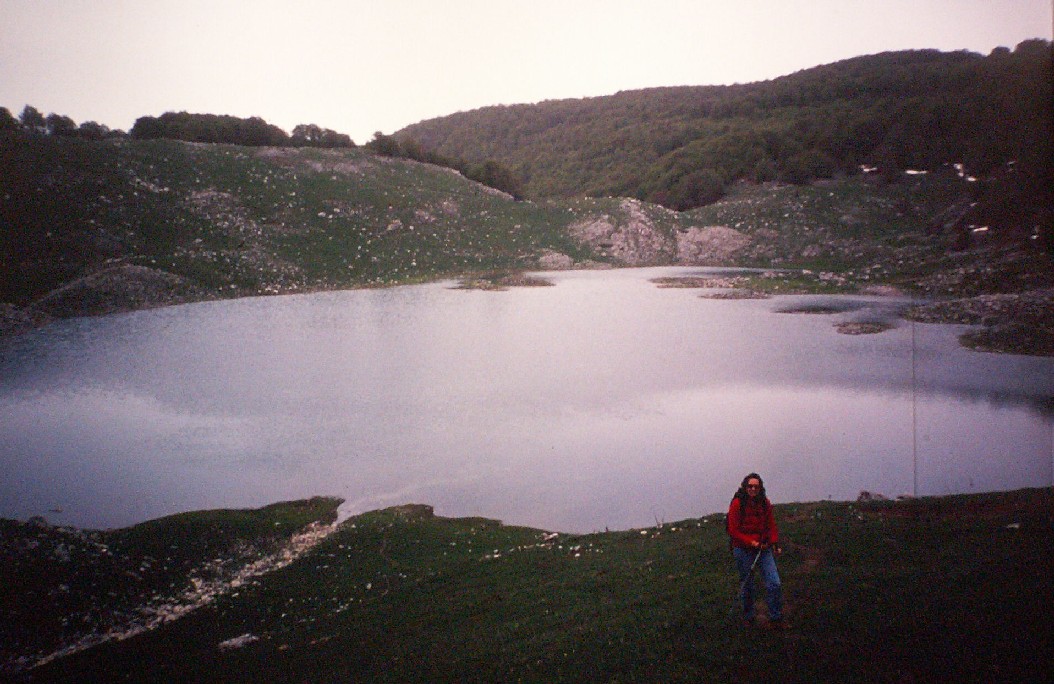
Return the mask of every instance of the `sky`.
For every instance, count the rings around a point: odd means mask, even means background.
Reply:
[[[295,125],[311,123],[350,135],[356,143],[367,143],[377,131],[391,134],[411,123],[486,106],[608,95],[624,90],[676,85],[718,85],[765,80],[855,56],[902,49],[968,50],[982,54],[1032,38],[1053,38],[1053,0],[121,0],[0,0],[0,104],[17,116],[27,106],[128,131],[138,117],[174,111],[261,117],[291,133]]]

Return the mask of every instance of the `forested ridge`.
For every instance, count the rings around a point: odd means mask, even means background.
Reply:
[[[860,173],[862,168],[892,178],[905,170],[938,170],[958,163],[965,172],[983,178],[1014,162],[1035,184],[1051,180],[1052,94],[1051,42],[1040,39],[1025,41],[1012,50],[1000,47],[987,56],[961,51],[912,50],[859,57],[809,69],[769,81],[741,85],[670,87],[621,92],[610,96],[483,108],[417,123],[393,134],[397,140],[442,155],[476,161],[495,159],[519,178],[528,197],[628,196],[682,210],[715,202],[737,181],[804,183],[834,175]]]

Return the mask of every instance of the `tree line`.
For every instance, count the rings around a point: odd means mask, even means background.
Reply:
[[[384,156],[409,159],[420,162],[454,169],[467,178],[509,194],[517,201],[525,198],[522,181],[503,164],[493,159],[488,159],[474,163],[461,158],[448,156],[426,149],[412,138],[405,138],[401,140],[378,131],[365,147],[373,153]]]
[[[6,107],[0,107],[0,131],[21,131],[37,134],[91,139],[98,140],[107,138],[156,139],[171,139],[191,142],[228,144],[250,146],[283,146],[337,148],[352,148],[356,146],[350,136],[313,124],[302,124],[295,127],[291,135],[259,117],[241,118],[228,115],[198,114],[183,112],[167,112],[158,117],[144,116],[137,119],[130,131],[113,130],[92,120],[79,125],[70,117],[54,113],[45,115],[31,105],[26,105],[17,119]]]
[[[146,116],[138,118],[129,133],[133,139],[155,139],[162,138],[204,143],[218,143],[251,146],[283,146],[337,148],[351,148],[356,146],[350,136],[313,124],[302,124],[295,127],[291,136],[280,128],[259,117],[241,118],[228,115],[194,114],[183,112],[167,112],[158,117]]]
[[[125,137],[125,132],[118,130],[112,130],[105,125],[92,121],[86,121],[79,125],[70,117],[54,113],[50,113],[46,116],[33,106],[27,104],[17,119],[8,108],[0,106],[0,131],[26,131],[32,133],[99,140],[114,137]]]

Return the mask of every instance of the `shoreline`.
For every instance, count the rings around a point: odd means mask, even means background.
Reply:
[[[987,294],[958,298],[935,298],[926,303],[910,307],[899,319],[925,323],[981,326],[959,338],[963,347],[980,352],[1054,356],[1054,288],[1039,288],[1013,293]],[[189,304],[232,299],[392,287],[453,279],[459,283],[455,289],[501,291],[510,287],[534,287],[552,285],[547,281],[527,275],[538,269],[510,269],[505,271],[485,273],[442,274],[427,278],[411,278],[382,285],[365,283],[331,288],[294,289],[286,292],[263,291],[238,293],[233,296],[219,296],[214,293],[174,293],[131,284],[126,286],[138,289],[139,297],[132,302],[125,296],[113,296],[107,301],[107,292],[73,298],[73,302],[49,312],[41,310],[40,301],[23,308],[0,303],[0,342],[68,318],[101,316]],[[765,298],[774,294],[798,295],[817,294],[843,295],[872,294],[879,296],[904,295],[899,288],[873,283],[857,287],[843,286],[835,290],[823,290],[822,279],[803,284],[800,276],[811,272],[771,269],[762,275],[701,278],[676,276],[653,281],[660,287],[720,288],[716,291],[702,296],[710,298]],[[850,325],[838,330],[842,334],[878,334],[890,328],[886,326]],[[598,270],[587,266],[565,270]],[[669,264],[676,267],[693,268],[689,265]],[[95,303],[90,307],[83,304],[86,299]]]
[[[530,677],[532,663],[569,663],[575,672],[597,652],[610,654],[610,636],[635,648],[634,663],[670,663],[669,638],[691,640],[690,652],[714,657],[740,647],[727,641],[734,632],[735,586],[721,512],[639,528],[573,535],[506,525],[490,519],[437,517],[430,506],[406,504],[333,521],[336,499],[318,498],[250,510],[198,511],[104,533],[1,522],[5,527],[5,570],[37,564],[39,571],[1,589],[42,603],[35,607],[16,602],[0,661],[0,674],[28,677],[30,681],[72,681],[85,673],[129,672],[141,679],[160,661],[168,677],[186,667],[211,679],[235,671],[243,681],[272,679],[265,670],[278,660],[320,682],[339,677],[371,681],[371,659],[344,664],[340,653],[363,649],[360,636],[377,632],[395,653],[417,654],[454,680],[462,665],[517,664],[504,673]],[[1048,580],[1034,568],[1050,561],[1049,536],[1054,487],[885,501],[863,493],[855,502],[824,501],[774,504],[785,552],[779,563],[784,582],[790,646],[824,656],[791,659],[801,679],[845,680],[826,669],[845,666],[845,672],[926,673],[933,667],[930,634],[942,634],[940,647],[989,657],[1005,668],[1016,662],[1013,643],[1037,653],[1049,651],[1044,625],[1027,619]],[[867,633],[894,629],[921,651],[911,662],[870,650]],[[957,570],[956,581],[972,598],[963,606],[930,588],[950,562]],[[993,641],[992,623],[1018,624],[1011,641]],[[711,662],[703,671],[724,672],[735,663]],[[844,599],[847,582],[867,608]],[[1013,573],[1016,590],[1007,595],[1006,573]],[[389,668],[399,661],[384,657],[375,666]],[[84,572],[95,578],[91,585],[74,580]],[[745,649],[761,637],[743,633]],[[172,543],[190,547],[170,557]],[[609,662],[609,676],[626,665]]]

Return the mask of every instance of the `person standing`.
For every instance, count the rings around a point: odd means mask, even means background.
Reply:
[[[755,622],[755,603],[753,573],[755,567],[759,569],[765,589],[765,597],[768,610],[769,626],[775,629],[782,629],[782,589],[775,558],[780,554],[778,532],[772,505],[767,497],[762,478],[756,473],[751,473],[744,478],[730,505],[727,520],[727,528],[734,558],[741,582],[740,597],[742,601],[744,622],[749,625]]]

